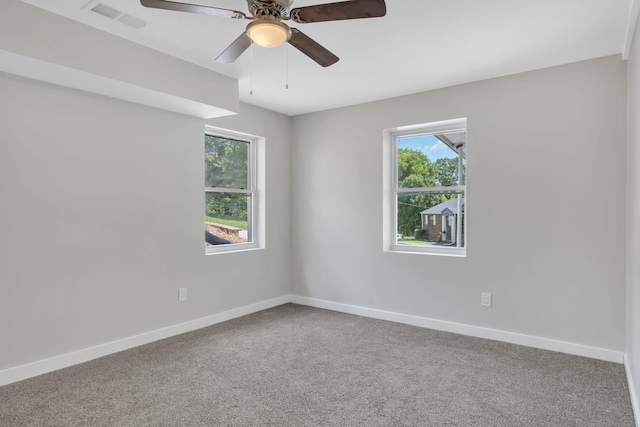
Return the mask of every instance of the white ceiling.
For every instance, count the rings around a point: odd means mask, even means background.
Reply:
[[[324,69],[292,47],[286,45],[273,49],[255,47],[247,51],[233,64],[217,64],[213,59],[242,33],[248,21],[145,8],[136,0],[102,0],[103,3],[147,22],[146,28],[137,30],[88,10],[89,0],[21,0],[28,3],[81,22],[238,79],[241,101],[290,115],[295,115],[424,91],[624,52],[633,0],[387,0],[387,16],[379,18],[308,24],[292,24],[338,56],[341,61]],[[237,10],[248,14],[246,0],[180,0],[186,2]],[[337,0],[294,0],[294,8]]]

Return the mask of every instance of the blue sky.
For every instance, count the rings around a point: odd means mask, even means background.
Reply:
[[[418,150],[422,152],[432,161],[434,161],[440,158],[457,158],[456,153],[432,135],[422,135],[424,136],[408,137],[399,139],[398,144],[398,148],[408,148],[414,150]]]

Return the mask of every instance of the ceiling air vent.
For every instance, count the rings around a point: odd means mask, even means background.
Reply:
[[[128,26],[138,29],[145,27],[147,23],[144,21],[131,15],[125,13],[106,4],[99,1],[92,1],[85,7],[92,11],[103,16],[117,21]]]
[[[114,19],[115,19],[124,14],[124,13],[111,7],[101,3],[97,3],[94,7],[91,8],[91,11],[95,12],[109,18]]]

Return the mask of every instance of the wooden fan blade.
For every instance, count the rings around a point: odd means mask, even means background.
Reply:
[[[323,67],[329,66],[337,62],[339,58],[322,46],[306,35],[295,28],[291,28],[291,36],[288,42],[293,46],[309,57]]]
[[[306,23],[330,21],[366,18],[381,17],[386,15],[386,5],[384,0],[352,0],[346,1],[309,6],[305,7],[295,8],[290,11],[290,16],[292,20],[298,23]]]
[[[216,62],[225,63],[232,63],[250,46],[252,42],[250,38],[245,34],[247,33],[242,33],[239,37],[220,54],[215,60]]]
[[[186,12],[200,14],[238,19],[243,19],[247,18],[244,13],[237,11],[207,6],[189,4],[165,0],[140,0],[141,5],[146,7],[169,10]]]

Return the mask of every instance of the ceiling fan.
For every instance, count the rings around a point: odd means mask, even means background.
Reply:
[[[293,0],[247,0],[250,16],[238,11],[209,6],[189,4],[167,0],[140,0],[141,4],[146,7],[202,14],[235,19],[245,19],[253,21],[247,25],[246,31],[242,34],[216,58],[216,62],[227,63],[232,63],[254,42],[261,46],[270,48],[275,47],[287,42],[296,48],[323,67],[330,66],[340,59],[335,55],[296,28],[291,28],[282,21],[291,20],[299,24],[308,23],[379,17],[386,16],[386,5],[384,0],[353,0],[302,7],[290,9]]]

